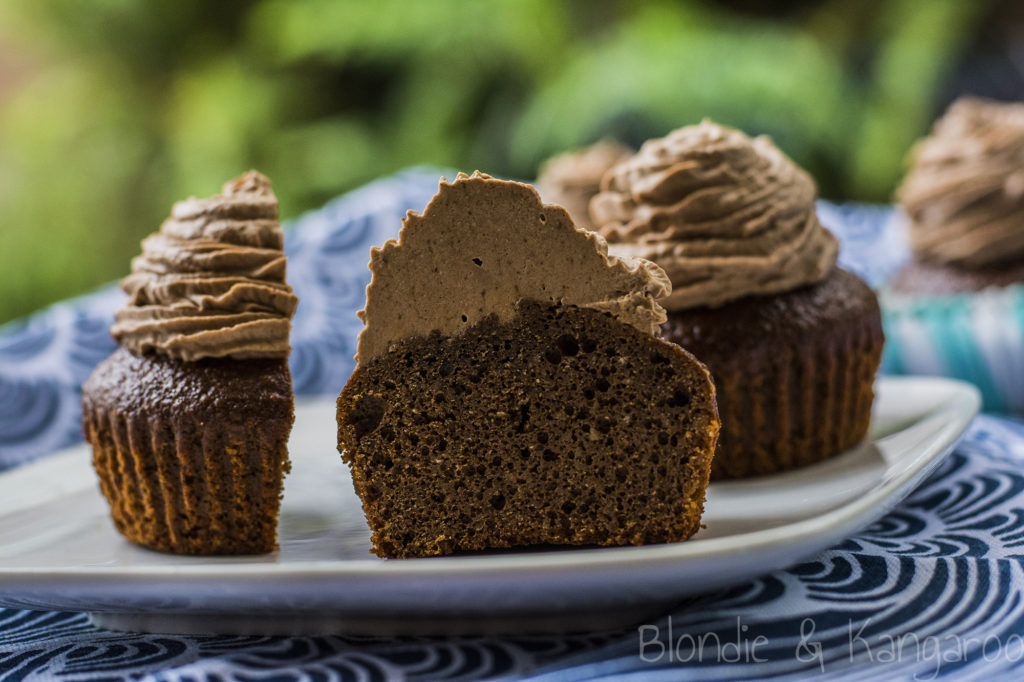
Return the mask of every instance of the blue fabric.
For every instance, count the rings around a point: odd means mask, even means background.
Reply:
[[[624,623],[622,630],[561,636],[422,638],[350,638],[194,637],[114,633],[93,628],[84,614],[0,610],[0,679],[298,680],[531,678],[548,680],[607,679],[733,679],[822,675],[830,679],[1022,678],[1024,669],[1024,423],[984,415],[975,420],[959,447],[932,477],[882,520],[807,562],[727,590],[665,606],[665,616],[640,625]],[[292,223],[286,235],[290,279],[301,301],[294,323],[292,369],[297,394],[337,394],[351,371],[359,309],[364,299],[369,247],[394,236],[407,209],[421,210],[437,188],[438,170],[416,169],[378,181]],[[0,329],[0,467],[10,468],[80,440],[78,389],[92,368],[114,348],[106,329],[122,295],[109,287]],[[821,204],[822,220],[842,238],[841,262],[877,285],[905,259],[905,250],[890,228],[891,211],[885,207]]]

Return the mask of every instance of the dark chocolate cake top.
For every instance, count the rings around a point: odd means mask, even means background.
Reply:
[[[673,292],[662,304],[670,310],[719,305],[749,295],[779,293],[822,280],[834,266],[838,250],[837,239],[819,223],[815,209],[816,187],[812,178],[789,159],[765,135],[751,139],[742,132],[707,121],[679,129],[665,137],[647,141],[636,155],[610,169],[602,181],[602,191],[590,203],[590,214],[598,230],[607,238],[612,255],[641,257],[658,262],[672,281]]]
[[[524,300],[567,304],[599,310],[652,335],[667,316],[657,301],[671,290],[664,272],[654,264],[640,259],[625,261],[607,255],[607,245],[599,235],[576,227],[564,207],[543,204],[535,189],[527,184],[498,180],[478,172],[471,176],[460,174],[453,183],[442,179],[439,190],[422,215],[409,211],[398,239],[371,250],[371,282],[367,289],[366,307],[359,315],[366,325],[359,338],[356,362],[368,361],[403,339],[427,335],[436,331],[447,337],[492,315],[505,322],[514,316],[517,302]]]
[[[912,153],[909,173],[897,195],[909,219],[911,244],[917,256],[926,261],[977,268],[1024,259],[1024,103],[1001,103],[968,97],[956,101],[936,123],[930,136],[919,143]]]
[[[208,357],[255,358],[283,358],[289,354],[290,321],[298,302],[285,278],[287,268],[277,202],[267,178],[253,170],[223,186],[223,194],[207,199],[190,199],[174,204],[171,217],[162,224],[160,231],[142,241],[142,254],[132,260],[132,273],[122,281],[121,288],[129,295],[125,306],[117,312],[111,332],[121,346],[140,353],[155,352],[190,362]]]

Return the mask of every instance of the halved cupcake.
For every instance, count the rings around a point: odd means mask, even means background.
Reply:
[[[712,384],[705,368],[686,351],[655,336],[665,313],[656,300],[668,291],[664,273],[650,262],[610,259],[600,236],[575,227],[564,208],[542,204],[534,188],[477,174],[445,183],[421,216],[410,212],[398,239],[372,251],[371,270],[355,371],[338,399],[338,440],[373,532],[374,552],[385,557],[429,556],[471,550],[537,545],[620,545],[683,541],[699,529],[710,464],[719,427]]]
[[[133,542],[155,549],[184,554],[257,554],[276,548],[276,527],[284,474],[288,469],[287,442],[294,416],[291,379],[288,367],[290,320],[298,302],[285,280],[285,261],[277,201],[265,176],[251,172],[225,185],[221,196],[178,202],[159,232],[143,241],[143,254],[132,261],[132,274],[121,282],[128,299],[110,330],[121,347],[97,367],[83,388],[83,423],[86,440],[93,446],[95,467],[116,528]]]

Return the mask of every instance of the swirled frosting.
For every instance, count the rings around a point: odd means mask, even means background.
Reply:
[[[911,168],[897,195],[910,221],[909,235],[915,254],[923,260],[974,268],[981,268],[1024,258],[1024,104],[995,102],[974,98],[961,98],[955,102],[935,124],[932,134],[917,145],[911,155]]]
[[[699,125],[680,128],[664,138],[647,141],[635,156],[609,170],[602,180],[602,191],[590,202],[591,217],[606,238],[612,255],[650,259],[662,267],[672,282],[672,293],[661,302],[669,311],[702,306],[714,307],[745,296],[778,293],[821,281],[835,265],[839,245],[834,236],[819,223],[815,210],[816,187],[810,176],[791,161],[765,135],[751,139],[743,133],[705,120]]]
[[[285,358],[289,352],[290,321],[298,302],[286,280],[286,260],[277,202],[267,178],[253,170],[225,185],[222,194],[208,199],[190,199],[176,203],[160,230],[142,241],[142,254],[132,260],[132,273],[120,283],[128,298],[110,331],[121,346],[139,353],[156,352],[191,362],[205,357],[256,358]]]
[[[632,156],[634,150],[618,143],[603,141],[583,149],[554,156],[543,164],[536,182],[536,187],[545,203],[555,204],[564,207],[569,213],[576,225],[585,229],[593,230],[588,207],[592,198],[599,193],[602,176],[615,164]]]

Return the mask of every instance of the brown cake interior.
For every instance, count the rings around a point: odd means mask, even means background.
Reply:
[[[385,557],[409,557],[525,545],[615,545],[680,541],[697,532],[718,428],[713,387],[703,366],[685,351],[592,309],[521,301],[512,320],[502,323],[492,315],[452,336],[433,335],[406,339],[357,368],[338,400],[339,447],[352,468],[356,490],[362,499],[377,553]]]
[[[84,433],[94,450],[94,463],[116,527],[130,540],[151,548],[187,554],[259,554],[276,548],[276,523],[284,475],[288,468],[286,445],[293,418],[290,374],[285,360],[208,359],[189,363],[158,355],[140,355],[120,348],[99,366],[83,389]]]
[[[712,469],[712,479],[744,477],[774,473],[824,460],[857,444],[865,436],[870,422],[874,378],[880,362],[884,339],[877,299],[865,283],[853,274],[836,268],[823,282],[772,296],[742,298],[717,308],[697,308],[671,312],[663,328],[666,339],[680,344],[707,364],[716,384],[722,431]]]

